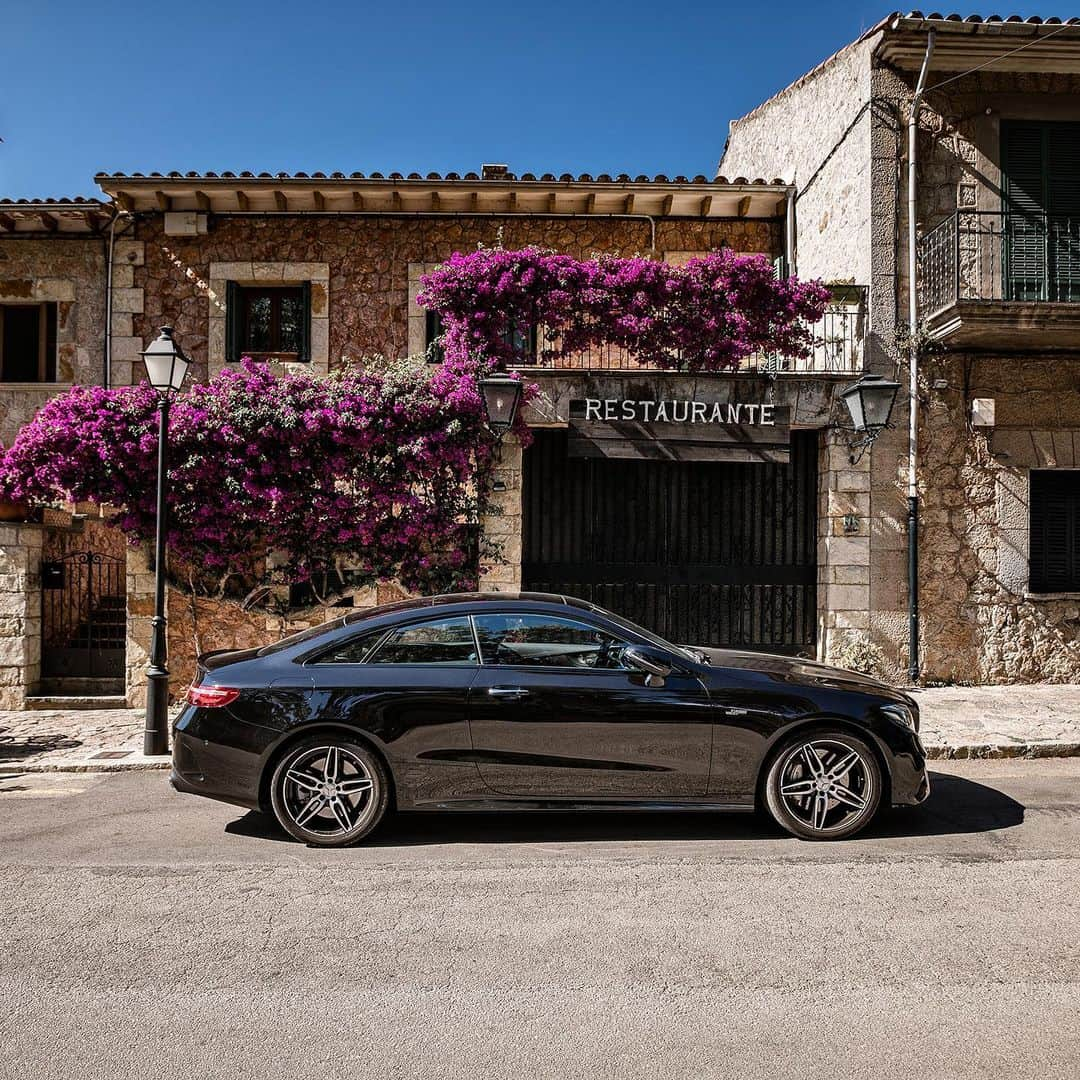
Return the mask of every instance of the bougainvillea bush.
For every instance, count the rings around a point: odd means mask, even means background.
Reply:
[[[806,357],[814,345],[811,325],[822,317],[830,295],[821,283],[777,278],[767,257],[721,250],[676,266],[640,257],[626,258],[602,255],[585,260],[532,247],[519,250],[489,249],[454,256],[424,277],[418,303],[441,314],[444,330],[443,345],[447,358],[503,366],[535,362],[527,352],[528,330],[543,328],[544,336],[538,360],[547,363],[608,345],[624,349],[631,359],[648,366],[697,372],[719,372],[732,369],[754,354]]]
[[[433,370],[405,361],[381,370],[346,368],[326,378],[305,374],[276,375],[268,366],[247,360],[176,397],[170,415],[169,527],[170,576],[180,584],[228,596],[222,583],[242,583],[244,591],[267,584],[304,582],[344,564],[355,580],[397,579],[409,589],[433,591],[474,587],[477,571],[477,517],[494,451],[474,377],[450,366]],[[154,535],[158,399],[146,383],[130,388],[77,387],[47,403],[19,435],[0,463],[0,497],[37,504],[71,500],[119,508],[113,520],[135,543],[149,541]]]

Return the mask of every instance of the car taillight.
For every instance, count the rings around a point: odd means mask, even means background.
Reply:
[[[211,708],[225,706],[236,700],[240,693],[239,689],[209,685],[192,686],[187,690],[187,701],[196,706],[204,708]]]

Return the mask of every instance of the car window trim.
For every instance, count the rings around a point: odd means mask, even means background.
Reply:
[[[480,666],[494,669],[520,671],[572,671],[576,674],[603,675],[632,672],[633,668],[578,668],[574,667],[542,664],[506,664],[488,663],[484,660],[476,625],[476,619],[483,616],[496,617],[540,617],[545,616],[603,633],[615,640],[622,640],[623,645],[631,645],[631,641],[616,637],[604,626],[589,623],[578,617],[569,618],[549,612],[527,612],[510,610],[477,614],[472,612],[469,617],[473,625],[474,637]]]
[[[367,655],[374,658],[393,633],[427,623],[443,622],[459,618],[465,619],[469,624],[477,659],[477,663],[444,663],[419,661],[376,664],[367,659],[360,661],[320,661],[317,655],[303,660],[304,664],[332,667],[355,667],[366,666],[391,668],[396,667],[457,668],[480,667],[479,644],[471,614],[467,612],[459,615],[446,615],[421,617],[394,624],[386,628]],[[328,654],[334,652],[334,646],[324,651]],[[363,637],[361,632],[357,637]]]

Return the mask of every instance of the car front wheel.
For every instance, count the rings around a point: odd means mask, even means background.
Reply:
[[[798,735],[786,743],[773,760],[766,778],[764,794],[768,810],[779,825],[795,836],[812,840],[839,839],[853,836],[867,825],[876,813],[882,798],[882,776],[875,755],[865,742],[845,732],[833,730],[814,730]]]
[[[276,765],[271,782],[271,801],[276,818],[283,828],[297,839],[314,846],[341,847],[357,842],[374,830],[385,814],[388,802],[389,786],[384,767],[377,757],[362,744],[343,736],[313,736],[290,748]]]

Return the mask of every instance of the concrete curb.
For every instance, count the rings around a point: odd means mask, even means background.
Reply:
[[[1073,757],[1080,757],[1080,742],[1033,742],[1029,743],[932,745],[926,747],[928,758],[932,760],[954,760],[1035,759]],[[169,757],[149,758],[138,756],[128,760],[101,761],[84,759],[50,762],[0,762],[0,776],[24,773],[101,773],[169,770],[171,763]]]

